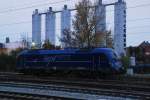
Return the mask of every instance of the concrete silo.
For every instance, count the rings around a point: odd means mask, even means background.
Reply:
[[[45,20],[46,32],[45,39],[49,41],[51,42],[49,43],[53,43],[51,44],[55,45],[56,41],[55,26],[55,24],[56,20],[55,22],[56,18],[55,14],[52,10],[52,7],[49,7],[49,9],[47,13],[46,14],[46,19],[45,17],[46,22]]]
[[[64,30],[70,30],[71,26],[71,13],[69,9],[67,9],[67,5],[64,5],[64,8],[62,12],[61,13],[61,38],[64,37],[63,34]],[[64,48],[66,47],[65,44],[62,43],[61,45],[63,49]]]
[[[41,16],[38,11],[38,9],[37,9],[33,12],[32,19],[32,42],[34,45],[35,46],[39,48],[41,47]]]
[[[99,0],[98,3],[98,5],[96,7],[96,23],[97,21],[96,26],[96,32],[97,34],[101,34],[106,32],[106,6],[102,4],[102,0]],[[106,40],[104,37],[102,41],[100,41],[99,46],[102,47],[106,47]]]

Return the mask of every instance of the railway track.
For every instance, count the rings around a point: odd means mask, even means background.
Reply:
[[[128,79],[127,77],[124,78],[123,76],[122,79],[97,79],[99,80],[95,79],[86,79],[80,78],[82,79],[76,78],[78,79],[74,78],[62,78],[54,77],[40,76],[26,75],[18,73],[12,74],[14,73],[8,74],[1,74],[0,72],[0,79],[3,81],[24,81],[28,82],[28,81],[30,82],[43,83],[41,82],[45,83],[58,82],[58,83],[64,81],[62,82],[68,83],[72,82],[81,83],[83,82],[84,84],[84,82],[89,83],[96,83],[94,84],[99,83],[97,84],[102,83],[108,83],[119,84],[117,83],[122,84],[129,84],[127,85],[134,84],[138,85],[149,86],[150,84],[150,78],[147,80],[142,79],[132,80],[133,79],[129,80]]]
[[[63,91],[73,93],[78,93],[89,94],[98,95],[115,96],[127,98],[140,99],[149,100],[150,98],[150,83],[148,82],[143,82],[137,81],[139,82],[134,81],[130,82],[126,81],[112,80],[100,80],[92,82],[88,80],[84,81],[85,80],[72,81],[74,80],[64,80],[60,79],[60,80],[53,78],[39,78],[32,76],[17,75],[19,74],[13,76],[1,75],[3,76],[2,78],[0,74],[0,78],[1,82],[0,86],[6,86],[10,84],[13,86],[18,87],[18,86],[22,87],[35,88],[42,89],[46,89],[58,91]],[[18,82],[21,84],[16,84],[16,82]]]
[[[73,100],[75,99],[68,98],[54,97],[49,96],[39,95],[35,94],[37,95],[33,94],[22,93],[10,92],[4,92],[0,91],[0,100]]]
[[[16,83],[12,83],[8,82],[10,83],[4,83],[2,84],[1,82],[0,87],[2,89],[4,88],[5,90],[3,91],[7,90],[11,91],[12,90],[16,90],[20,93],[21,91],[26,90],[24,91],[28,90],[28,92],[31,91],[30,93],[33,95],[37,94],[39,95],[38,93],[42,94],[43,90],[44,92],[45,93],[50,93],[50,91],[62,91],[70,93],[79,93],[84,94],[99,95],[103,95],[115,97],[129,98],[143,100],[149,100],[150,98],[150,94],[147,92],[143,92],[131,90],[129,91],[122,90],[108,89],[99,89],[87,87],[73,86],[69,86],[61,85],[63,86],[58,85],[60,86],[54,85],[48,85],[34,84]],[[50,94],[44,94],[44,95],[48,95]],[[33,92],[34,90],[34,94]]]

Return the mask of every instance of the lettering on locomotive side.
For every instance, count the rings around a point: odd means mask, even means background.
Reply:
[[[56,56],[49,56],[48,58],[47,56],[48,62],[55,62],[56,58]]]

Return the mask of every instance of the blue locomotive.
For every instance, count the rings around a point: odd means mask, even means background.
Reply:
[[[75,71],[84,71],[106,73],[117,73],[121,71],[122,70],[122,66],[117,56],[113,50],[108,48],[97,48],[93,49],[83,50],[75,49],[57,50],[26,50],[17,55],[17,70],[24,71],[38,70],[53,71]]]

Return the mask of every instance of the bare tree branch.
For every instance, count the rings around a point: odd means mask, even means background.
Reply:
[[[64,43],[67,46],[65,47],[76,48],[85,48],[100,47],[100,43],[103,42],[104,39],[106,39],[106,35],[107,33],[103,31],[103,29],[101,28],[102,30],[96,31],[97,30],[97,26],[101,27],[99,24],[100,21],[103,20],[102,16],[98,16],[104,12],[98,12],[101,13],[97,15],[97,8],[95,7],[93,7],[94,5],[89,1],[91,0],[83,0],[76,5],[77,12],[75,16],[73,21],[73,25],[74,31],[64,30],[63,35],[65,37],[63,37],[59,40]],[[90,7],[92,6],[92,8]]]

